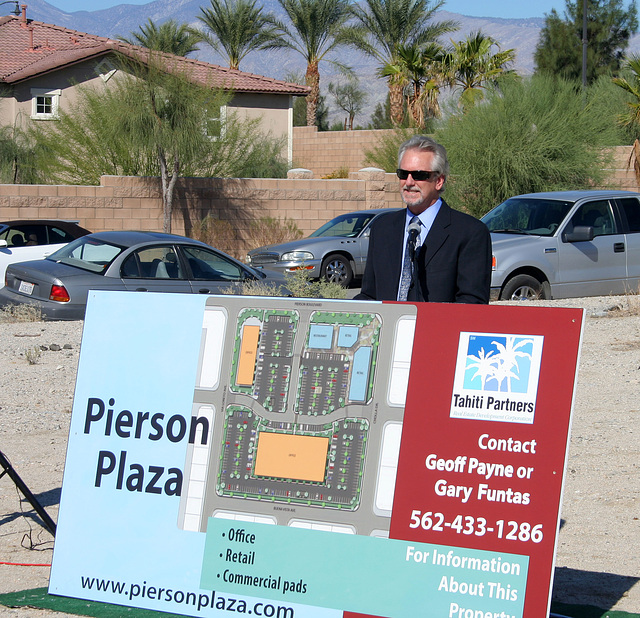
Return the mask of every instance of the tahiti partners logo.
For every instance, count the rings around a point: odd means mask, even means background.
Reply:
[[[538,335],[502,334],[461,332],[458,351],[450,417],[533,424],[544,336]]]

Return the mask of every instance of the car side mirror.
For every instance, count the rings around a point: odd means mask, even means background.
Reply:
[[[369,238],[370,234],[370,227],[363,231],[361,238]]]
[[[8,245],[7,240],[3,239],[4,240],[0,240],[0,248],[6,248]]]
[[[591,241],[594,237],[594,230],[593,226],[575,226],[572,232],[568,233],[564,233],[562,237],[563,242],[570,242],[568,243]]]

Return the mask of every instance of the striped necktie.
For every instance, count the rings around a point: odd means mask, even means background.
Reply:
[[[421,223],[419,217],[414,215],[411,220],[408,227],[409,231],[407,235],[406,247],[405,247],[403,264],[398,296],[398,300],[402,301],[406,301],[411,287],[413,276],[413,265],[417,239],[419,235]]]

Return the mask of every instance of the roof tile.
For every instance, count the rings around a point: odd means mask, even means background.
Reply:
[[[150,53],[148,49],[119,41],[28,19],[24,15],[0,17],[0,82],[12,84],[92,58],[119,52],[129,57],[145,61]],[[160,55],[185,68],[195,81],[215,87],[232,89],[237,92],[271,94],[287,94],[305,96],[310,91],[307,87],[220,66],[188,58],[166,54]]]

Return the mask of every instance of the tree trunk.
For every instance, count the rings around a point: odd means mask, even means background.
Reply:
[[[308,63],[306,74],[306,84],[311,90],[309,94],[306,98],[306,102],[307,106],[306,110],[307,126],[316,126],[317,110],[319,95],[319,83],[320,79],[317,61]]]
[[[395,126],[399,126],[402,124],[404,115],[403,110],[403,86],[399,83],[394,83],[394,80],[389,79],[390,112],[391,121]]]
[[[167,233],[171,233],[172,218],[173,200],[175,190],[175,186],[179,175],[179,160],[176,156],[174,159],[171,173],[169,173],[166,157],[166,153],[160,149],[158,155],[161,173],[163,212],[163,232]]]
[[[409,106],[409,108],[414,124],[418,129],[423,130],[424,128],[424,121],[423,98],[421,94],[419,83],[414,83],[414,89]]]

